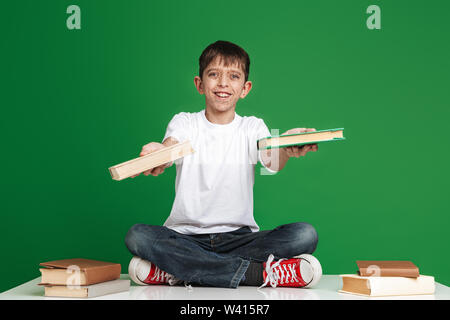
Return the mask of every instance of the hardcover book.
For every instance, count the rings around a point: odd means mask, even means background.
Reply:
[[[189,141],[184,141],[148,154],[147,155],[130,160],[111,167],[109,169],[111,175],[114,180],[121,180],[161,165],[184,157],[194,152]]]
[[[44,290],[45,296],[50,297],[62,297],[85,298],[90,298],[110,294],[128,291],[130,287],[130,280],[118,280],[113,280],[95,284],[86,286],[62,286],[46,285]]]
[[[421,275],[416,278],[404,277],[381,277],[377,276],[363,277],[362,276],[349,274],[350,275],[340,275],[342,282],[342,289],[337,292],[340,292],[373,297],[386,296],[409,295],[413,295],[434,294],[435,290],[435,284],[434,277],[430,276]]]
[[[410,261],[356,261],[359,271],[359,275],[364,276],[371,276],[394,277],[410,277],[415,278],[419,277],[419,269],[415,264]]]
[[[314,144],[324,142],[344,140],[343,132],[344,128],[335,128],[337,129],[318,130],[318,131],[293,134],[289,134],[276,136],[271,136],[257,140],[257,146],[259,150],[266,149],[276,148],[280,148],[292,146],[300,146],[308,144]]]
[[[93,260],[78,258],[74,259],[69,259],[52,261],[40,263],[40,266],[46,267],[39,269],[42,275],[41,282],[39,285],[89,285],[120,278],[121,266],[119,263],[115,263]]]

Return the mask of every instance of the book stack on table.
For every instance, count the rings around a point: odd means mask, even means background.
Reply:
[[[45,287],[45,296],[52,297],[65,297],[88,298],[126,291],[130,289],[130,280],[120,280],[121,264],[115,263],[78,258],[76,259],[69,259],[44,262],[39,265],[45,268],[39,268],[42,276],[40,285]]]
[[[419,295],[434,294],[435,290],[435,281],[433,276],[420,275],[418,267],[410,261],[357,261],[358,269],[358,274],[350,274],[340,275],[343,284],[340,292],[374,297],[387,296]]]

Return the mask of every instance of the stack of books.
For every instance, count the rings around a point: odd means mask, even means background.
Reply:
[[[45,296],[52,297],[65,297],[88,298],[127,291],[130,289],[130,280],[120,280],[121,264],[115,263],[78,258],[76,259],[69,259],[52,261],[40,263],[40,266],[45,267],[39,269],[42,277],[40,285],[45,287]]]
[[[410,261],[357,261],[358,269],[358,274],[350,274],[340,275],[342,282],[342,288],[339,292],[373,297],[388,296],[419,295],[434,294],[435,290],[435,282],[433,276],[420,275],[418,267]]]

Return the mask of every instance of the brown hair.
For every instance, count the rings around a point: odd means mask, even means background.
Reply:
[[[199,75],[201,79],[203,74],[203,73],[209,64],[218,56],[223,60],[225,66],[238,62],[239,66],[244,70],[245,76],[245,81],[248,80],[250,64],[250,59],[246,51],[237,45],[227,41],[223,41],[219,40],[214,43],[210,44],[202,53],[199,59]]]

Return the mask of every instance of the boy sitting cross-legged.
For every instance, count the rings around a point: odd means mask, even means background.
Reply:
[[[142,147],[141,156],[188,139],[196,152],[176,161],[176,194],[170,215],[163,226],[140,224],[132,226],[125,237],[126,246],[134,256],[129,265],[129,275],[137,284],[174,284],[180,281],[207,286],[236,288],[240,285],[310,287],[319,281],[322,271],[319,261],[312,255],[318,243],[318,236],[314,227],[304,221],[282,225],[270,230],[260,230],[253,217],[253,190],[255,166],[258,161],[270,172],[279,172],[290,158],[304,156],[309,152],[318,150],[317,144],[258,151],[256,141],[271,135],[263,120],[253,116],[240,116],[235,111],[238,100],[246,97],[252,87],[252,82],[248,80],[250,61],[248,55],[241,47],[227,41],[218,41],[206,47],[199,59],[199,75],[193,79],[199,93],[205,96],[205,109],[194,113],[182,112],[175,115],[169,123],[162,143],[152,142]],[[157,176],[174,163],[168,163],[147,171],[142,174]],[[309,128],[296,128],[287,131],[283,134],[316,131]]]

